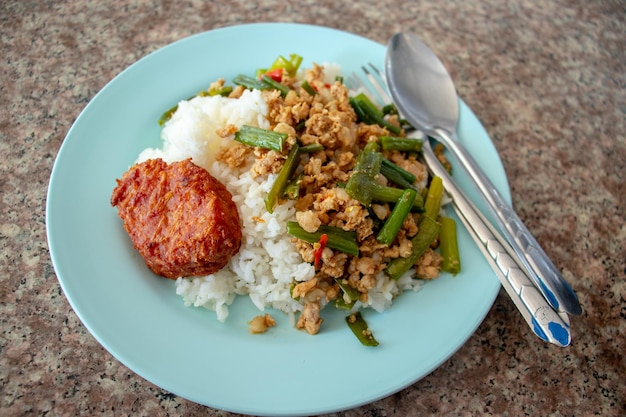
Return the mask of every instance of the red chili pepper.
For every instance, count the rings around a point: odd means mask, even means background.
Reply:
[[[321,234],[319,242],[315,243],[314,246],[314,265],[316,269],[317,269],[321,260],[322,253],[327,244],[328,238],[327,234]]]
[[[275,81],[280,82],[282,81],[283,72],[283,68],[276,68],[276,69],[268,71],[262,75],[267,75]]]

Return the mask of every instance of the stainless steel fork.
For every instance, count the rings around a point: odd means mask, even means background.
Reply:
[[[543,340],[564,347],[572,343],[568,315],[555,311],[529,278],[518,256],[508,243],[456,184],[438,160],[433,151],[428,138],[424,135],[422,149],[424,161],[432,174],[441,177],[445,188],[452,201],[452,206],[461,221],[493,270],[504,288],[533,332]],[[368,92],[370,97],[381,106],[393,102],[387,90],[384,75],[375,65],[369,64],[369,68],[364,65],[362,68],[369,83],[365,83],[354,73],[349,81],[362,90]]]

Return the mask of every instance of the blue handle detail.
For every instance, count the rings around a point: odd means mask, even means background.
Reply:
[[[569,344],[569,334],[568,330],[558,323],[551,322],[547,325],[554,338],[564,346]]]
[[[533,325],[533,329],[536,335],[545,341],[549,341],[548,337],[545,333],[540,325],[537,321],[535,317],[533,317],[532,320]]]
[[[559,304],[558,300],[552,291],[548,288],[543,280],[540,280],[539,283],[542,291],[548,301],[554,308],[558,310],[559,308]]]

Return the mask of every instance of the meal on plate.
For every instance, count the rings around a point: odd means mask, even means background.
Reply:
[[[421,136],[407,137],[404,123],[393,106],[376,107],[366,92],[349,90],[336,64],[313,64],[311,68],[300,69],[302,58],[294,53],[287,58],[280,56],[269,68],[258,70],[254,76],[239,75],[229,84],[223,79],[215,80],[208,89],[166,111],[161,118],[163,145],[143,150],[132,167],[118,180],[111,199],[134,245],[154,274],[176,280],[176,291],[187,305],[213,309],[221,322],[227,319],[229,306],[238,295],[247,295],[261,312],[269,308],[285,312],[296,327],[314,335],[319,332],[327,304],[346,311],[346,322],[364,345],[378,344],[360,313],[363,309],[386,310],[403,291],[418,290],[424,281],[435,278],[443,271],[456,274],[460,267],[454,222],[441,210],[446,201],[440,177],[429,177],[426,167],[420,162]],[[249,331],[259,334],[276,324],[268,314],[256,318]]]

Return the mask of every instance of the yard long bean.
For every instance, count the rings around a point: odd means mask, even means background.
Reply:
[[[407,171],[385,158],[382,161],[380,172],[390,181],[396,185],[402,188],[408,188],[417,189],[414,185],[416,178],[414,175]]]
[[[266,208],[271,214],[279,198],[283,195],[291,177],[295,171],[300,161],[299,145],[294,144],[283,166],[279,172],[270,190],[266,196],[265,201]]]
[[[393,150],[409,152],[417,152],[421,151],[423,143],[420,139],[402,137],[384,136],[379,137],[379,142],[383,150]]]
[[[351,255],[358,256],[359,252],[359,248],[356,239],[356,233],[347,231],[340,228],[324,225],[320,226],[316,232],[306,232],[296,221],[289,221],[287,224],[287,230],[290,235],[303,240],[309,243],[314,243],[318,242],[323,233],[328,236],[328,240],[325,246]]]
[[[435,240],[438,236],[440,231],[440,224],[429,216],[423,216],[419,224],[419,230],[415,237],[412,240],[412,251],[409,257],[405,258],[395,258],[389,263],[385,271],[392,279],[398,279],[405,273],[410,270]]]
[[[444,190],[442,180],[440,177],[434,176],[431,181],[426,198],[424,205],[425,215],[434,219],[437,219],[439,212],[441,208],[441,201],[443,196]]]
[[[377,124],[385,128],[390,132],[397,135],[403,131],[399,126],[392,124],[385,120],[383,112],[377,107],[371,101],[364,93],[360,93],[350,99],[350,103],[353,107],[358,115],[364,123],[371,124]]]
[[[455,220],[449,217],[445,217],[441,216],[439,220],[441,227],[439,238],[439,247],[440,253],[443,259],[442,266],[442,270],[455,275],[460,272],[461,267],[461,263],[458,245]]]
[[[283,147],[288,135],[284,133],[276,132],[248,125],[243,125],[235,134],[234,139],[242,143],[249,145],[273,150],[278,152],[282,151]]]
[[[406,217],[409,213],[412,207],[416,197],[417,191],[413,189],[405,189],[402,194],[377,236],[376,239],[380,242],[388,245],[392,243],[401,227]]]
[[[379,342],[375,339],[372,332],[360,312],[356,312],[346,317],[346,322],[353,333],[361,343],[365,346],[378,346]]]

